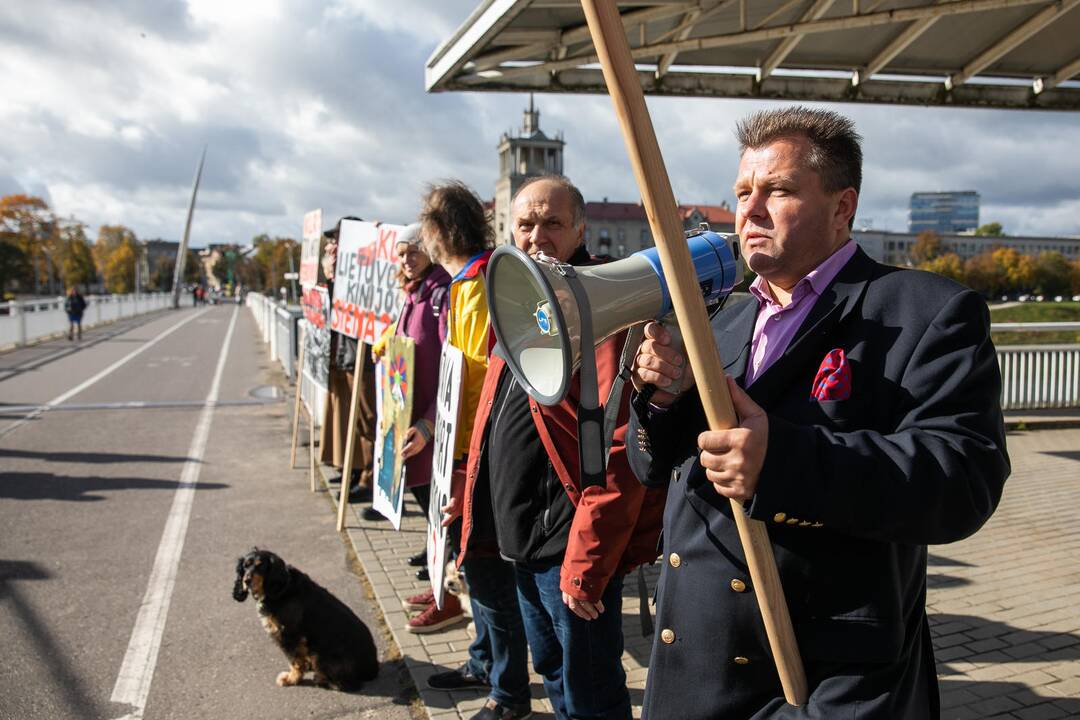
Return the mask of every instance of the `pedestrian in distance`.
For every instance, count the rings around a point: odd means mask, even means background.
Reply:
[[[81,341],[82,327],[82,319],[88,303],[78,290],[77,286],[72,286],[69,290],[65,298],[64,306],[69,322],[68,334],[67,335],[69,340],[77,339]]]
[[[469,453],[461,556],[465,563],[486,544],[496,541],[501,556],[513,560],[516,587],[535,669],[540,675],[557,718],[624,720],[631,718],[631,705],[623,667],[622,600],[623,577],[632,569],[656,559],[664,490],[646,490],[632,474],[626,460],[625,446],[629,385],[609,399],[611,389],[620,371],[625,332],[604,340],[595,350],[600,398],[618,404],[615,429],[603,485],[586,487],[579,464],[578,412],[581,377],[575,372],[567,398],[554,406],[542,406],[517,381],[496,349],[485,377]],[[584,245],[584,203],[580,191],[563,177],[550,176],[528,181],[516,194],[511,207],[511,229],[516,247],[532,255],[542,254],[571,265],[595,264]]]
[[[881,265],[868,257],[850,236],[861,187],[861,140],[851,121],[831,111],[792,107],[753,114],[737,125],[741,156],[734,187],[741,253],[758,277],[751,286],[752,300],[725,308],[711,321],[739,425],[710,432],[686,359],[659,324],[650,324],[637,356],[630,434],[642,439],[629,447],[631,465],[644,484],[669,488],[663,539],[664,562],[658,588],[657,627],[643,706],[645,718],[859,718],[869,720],[923,719],[940,717],[934,652],[926,613],[927,545],[952,542],[973,534],[994,512],[1010,469],[999,399],[1001,384],[985,303],[976,293],[936,274]],[[810,699],[799,709],[785,703],[732,512],[766,523],[805,671]],[[733,512],[730,497],[743,503]]]

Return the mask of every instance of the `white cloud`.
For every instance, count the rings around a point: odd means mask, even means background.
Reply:
[[[525,94],[423,93],[423,63],[471,12],[476,0],[433,2],[398,0],[390,12],[381,0],[333,0],[323,5],[296,0],[229,2],[211,0],[38,1],[0,7],[0,74],[20,81],[8,84],[0,108],[0,190],[23,188],[45,195],[62,216],[74,215],[92,226],[123,222],[143,237],[177,238],[182,231],[195,163],[204,144],[210,146],[193,234],[194,242],[246,241],[258,233],[298,235],[303,212],[321,206],[328,224],[344,213],[405,223],[415,215],[425,182],[458,177],[490,198],[498,171],[495,148],[502,133],[520,125]],[[844,105],[836,108],[855,119],[865,139],[865,177],[859,215],[880,228],[904,230],[908,196],[919,189],[975,189],[983,195],[983,221],[1000,220],[1011,233],[1080,235],[1080,180],[1073,160],[1080,138],[1076,115]],[[649,105],[675,193],[682,202],[729,203],[737,153],[732,133],[736,119],[763,105],[746,101],[650,98]],[[600,96],[537,95],[544,131],[565,133],[567,171],[589,199],[638,200],[638,195],[609,98]]]

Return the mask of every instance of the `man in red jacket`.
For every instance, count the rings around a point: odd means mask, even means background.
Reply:
[[[583,488],[578,465],[577,415],[579,386],[576,374],[567,397],[555,406],[541,406],[518,384],[497,351],[492,353],[474,425],[467,471],[461,555],[496,545],[501,555],[513,562],[523,620],[536,671],[542,676],[557,718],[605,718],[630,720],[631,710],[622,663],[621,593],[624,575],[638,565],[656,559],[664,494],[642,487],[630,472],[625,453],[628,390],[619,396],[620,409],[604,483]],[[566,178],[545,176],[523,185],[512,203],[512,229],[516,246],[532,255],[540,252],[578,266],[594,262],[584,247],[584,204],[581,194]],[[618,373],[624,335],[619,334],[596,348],[599,397],[605,400]]]

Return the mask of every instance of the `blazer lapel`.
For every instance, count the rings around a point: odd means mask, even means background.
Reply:
[[[719,350],[723,367],[726,373],[733,376],[740,385],[742,385],[748,364],[754,328],[759,306],[757,299],[751,296],[750,300],[744,301],[715,318],[713,324],[713,334]]]
[[[821,343],[833,328],[848,317],[859,304],[871,276],[873,261],[859,248],[849,262],[844,266],[818,299],[781,357],[760,376],[751,386],[748,393],[757,403],[766,407],[778,395],[786,391],[794,373],[800,369],[805,369],[807,362],[820,361]]]

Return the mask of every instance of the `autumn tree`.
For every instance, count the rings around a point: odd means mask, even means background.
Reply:
[[[943,245],[940,236],[934,230],[926,230],[918,234],[911,251],[911,260],[916,266],[921,267],[938,257],[943,253]]]
[[[981,225],[974,231],[975,236],[990,237],[1004,237],[1005,235],[1002,224],[998,222],[993,222]]]
[[[149,289],[160,292],[167,292],[172,290],[172,285],[175,272],[175,257],[165,257],[159,259],[150,270],[150,279],[148,285]],[[192,284],[199,283],[202,278],[202,265],[198,254],[189,248],[185,256],[183,284]]]
[[[921,264],[920,268],[946,277],[958,282],[966,284],[964,264],[960,257],[955,253],[950,252],[933,258]]]
[[[1012,248],[1004,248],[998,247],[991,252],[994,261],[998,266],[1005,280],[1004,290],[1019,292],[1032,289],[1035,282],[1035,262],[1033,258]]]
[[[1071,268],[1069,263],[1060,252],[1046,251],[1039,254],[1034,263],[1032,287],[1036,293],[1052,296],[1069,294],[1071,289]]]
[[[55,253],[57,249],[56,236],[56,221],[46,202],[39,197],[22,194],[14,194],[0,198],[0,273],[0,289],[5,289],[10,285],[18,290],[37,294],[51,291],[56,279]]]
[[[129,229],[121,225],[104,225],[99,228],[98,239],[94,246],[93,254],[99,270],[103,276],[106,290],[111,293],[123,294],[133,292],[135,284],[135,264],[138,258],[139,248],[135,234]]]
[[[96,267],[92,252],[92,248],[85,233],[84,225],[76,221],[68,221],[59,225],[58,232],[59,254],[59,274],[65,288],[81,285],[86,286],[96,283],[97,275]]]
[[[253,259],[261,271],[263,289],[271,289],[276,292],[277,288],[285,286],[284,273],[290,270],[290,254],[292,258],[292,267],[298,267],[298,261],[300,244],[292,238],[277,238],[271,239],[267,234],[262,234],[252,239],[255,250]]]

